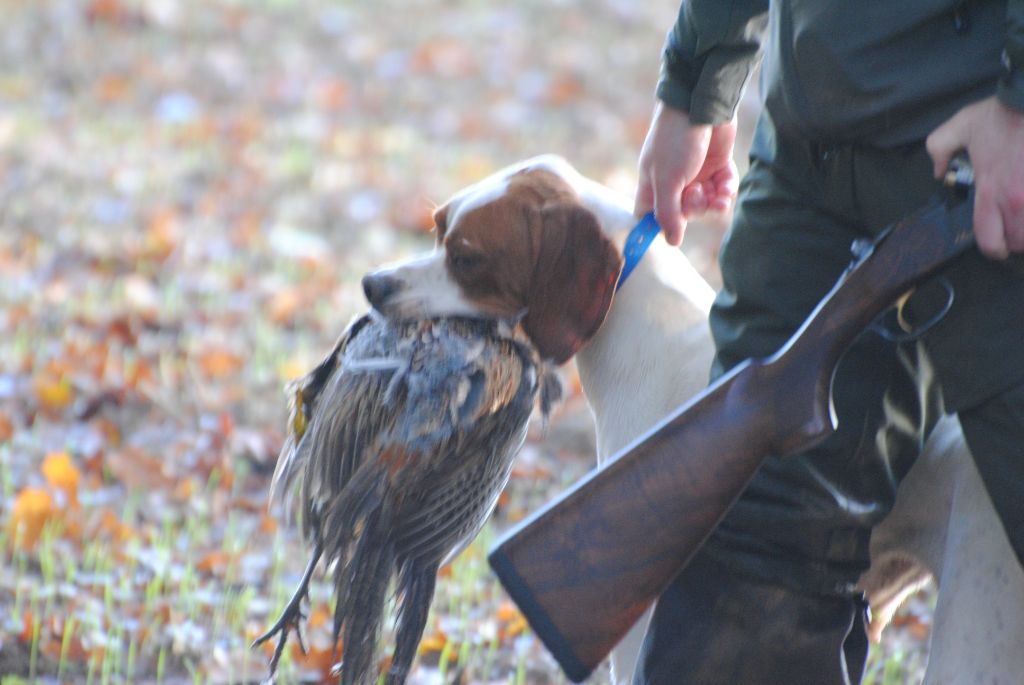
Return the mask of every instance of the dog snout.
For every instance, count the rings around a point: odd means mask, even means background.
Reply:
[[[364,293],[369,303],[375,308],[380,309],[384,307],[389,299],[400,287],[400,280],[391,275],[386,273],[371,273],[363,277],[362,282]]]

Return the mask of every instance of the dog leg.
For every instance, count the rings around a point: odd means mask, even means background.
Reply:
[[[930,656],[923,685],[954,685],[959,683],[1018,684],[1024,669],[1024,572],[1016,559],[972,459],[964,459],[961,463],[953,504],[943,566],[937,574],[940,590],[933,620]]]

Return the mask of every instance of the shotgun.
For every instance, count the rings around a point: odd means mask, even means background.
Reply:
[[[489,554],[490,565],[531,626],[571,680],[581,683],[604,659],[611,650],[682,569],[734,503],[768,454],[788,455],[810,448],[835,432],[836,419],[831,398],[831,379],[840,357],[857,335],[902,295],[972,246],[973,174],[965,158],[952,165],[946,179],[947,190],[923,208],[883,230],[874,241],[854,244],[854,261],[790,340],[772,357],[744,361],[505,536]]]

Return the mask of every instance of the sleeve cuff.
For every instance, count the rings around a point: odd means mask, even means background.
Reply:
[[[721,47],[693,59],[688,58],[676,47],[674,37],[670,32],[663,55],[661,73],[655,95],[669,107],[687,112],[692,123],[716,125],[730,121],[733,117],[749,73],[758,56],[757,46]]]
[[[745,67],[723,69],[710,74],[705,73],[692,87],[678,80],[663,75],[657,86],[656,97],[672,108],[687,112],[692,123],[716,125],[730,121],[735,113],[749,69]]]
[[[1024,69],[1012,64],[1004,53],[1004,61],[1006,69],[997,86],[997,95],[1001,102],[1009,108],[1019,111],[1024,112]]]

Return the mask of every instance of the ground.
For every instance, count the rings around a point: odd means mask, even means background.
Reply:
[[[590,176],[631,194],[638,151],[652,106],[661,42],[676,12],[672,2],[536,0],[497,4],[473,0],[377,0],[373,3],[284,0],[0,0],[0,526],[0,678],[5,685],[21,682],[258,682],[269,654],[247,648],[284,603],[303,568],[306,550],[279,510],[266,511],[267,488],[284,427],[283,384],[313,366],[352,316],[365,309],[358,280],[371,267],[430,247],[431,209],[453,191],[514,160],[545,152],[561,153]],[[485,567],[484,553],[496,534],[568,485],[594,462],[590,419],[568,368],[571,396],[546,433],[534,429],[492,526],[443,576],[413,683],[565,682]],[[289,648],[281,671],[285,682],[330,680],[329,590],[320,580],[314,586],[308,657]],[[917,608],[904,620],[903,643],[892,642],[873,667],[876,682],[901,682],[919,667],[928,613]],[[721,220],[692,228],[686,252],[712,281]]]

